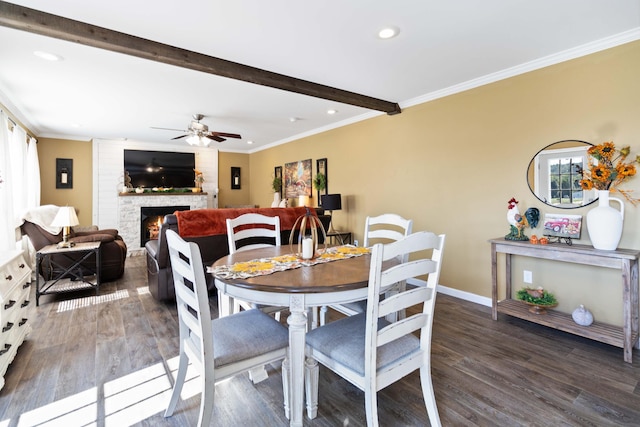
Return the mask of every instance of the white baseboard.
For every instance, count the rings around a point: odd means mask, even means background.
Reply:
[[[482,296],[464,291],[452,288],[447,287],[439,284],[437,287],[437,291],[444,294],[475,303],[486,306],[491,307],[492,303],[491,298]]]

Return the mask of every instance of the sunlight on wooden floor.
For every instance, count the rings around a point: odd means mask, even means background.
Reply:
[[[17,422],[17,426],[91,426],[96,425],[99,416],[98,411],[100,395],[104,395],[104,426],[109,427],[120,427],[135,424],[158,413],[163,413],[167,407],[177,372],[179,357],[177,356],[167,361],[167,368],[161,362],[104,384],[102,393],[95,387],[22,414]],[[201,383],[199,374],[195,368],[189,365],[186,379],[181,395],[181,400],[186,400],[199,394],[201,390]],[[12,419],[0,421],[0,427],[7,427],[12,423]],[[171,382],[169,376],[173,377]]]

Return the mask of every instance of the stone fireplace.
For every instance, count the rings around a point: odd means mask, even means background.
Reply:
[[[190,210],[190,206],[163,206],[141,207],[140,210],[140,247],[144,247],[147,241],[152,240],[158,240],[159,231],[165,215],[174,213],[176,211]]]
[[[129,255],[143,254],[146,230],[142,226],[143,219],[142,208],[151,208],[161,212],[155,215],[160,217],[160,221],[166,213],[172,213],[177,210],[185,210],[202,209],[207,208],[207,195],[204,193],[189,193],[155,194],[143,193],[145,194],[128,193],[119,195],[118,200],[119,232],[127,244]],[[153,229],[155,225],[151,224],[151,228]],[[153,231],[150,229],[149,234]]]

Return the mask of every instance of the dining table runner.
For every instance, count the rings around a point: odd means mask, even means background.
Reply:
[[[213,267],[207,267],[207,272],[213,274],[216,278],[223,279],[240,279],[272,274],[276,272],[299,268],[305,266],[311,266],[338,260],[355,257],[370,253],[370,249],[362,247],[358,247],[350,245],[344,245],[342,246],[332,247],[325,250],[320,250],[320,255],[312,259],[301,259],[295,254],[287,254],[273,257],[256,259],[232,264]]]

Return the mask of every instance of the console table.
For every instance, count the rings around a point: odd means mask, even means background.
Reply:
[[[624,348],[624,362],[632,363],[632,347],[638,348],[639,328],[639,296],[638,263],[640,250],[620,249],[613,251],[598,250],[586,245],[534,245],[528,242],[510,241],[503,238],[491,239],[492,285],[492,320],[496,320],[499,312],[622,348]],[[537,315],[529,312],[526,304],[512,298],[512,282],[511,255],[514,255],[587,265],[620,270],[622,290],[623,326],[619,327],[600,322],[595,322],[587,327],[580,326],[573,322],[571,315],[550,309],[546,315]],[[505,273],[506,299],[498,301],[497,253],[505,254],[506,269]]]

